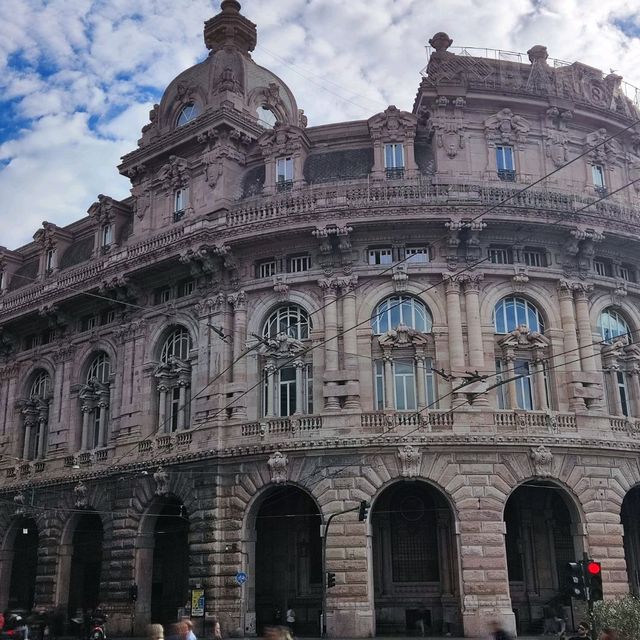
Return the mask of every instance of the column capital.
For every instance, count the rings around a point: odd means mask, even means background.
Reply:
[[[445,274],[443,274],[443,278],[445,286],[446,293],[460,293],[460,281],[458,276],[448,276]]]
[[[573,299],[573,283],[564,279],[559,281],[557,286],[558,290],[558,294],[560,299]]]
[[[358,275],[352,275],[342,278],[338,278],[338,286],[341,288],[343,295],[349,295],[354,294],[358,283]],[[320,287],[322,287],[319,282]]]
[[[593,292],[594,288],[592,284],[582,283],[573,283],[572,287],[575,297],[577,301],[582,301],[587,302],[590,296]]]
[[[247,294],[242,290],[235,293],[227,295],[227,300],[233,307],[235,311],[246,311],[247,307]]]
[[[327,296],[336,295],[336,290],[339,286],[339,282],[337,278],[322,278],[318,280],[318,285],[322,290],[324,295]]]
[[[462,283],[465,293],[479,293],[480,285],[484,278],[484,273],[464,273],[457,277],[458,281]]]

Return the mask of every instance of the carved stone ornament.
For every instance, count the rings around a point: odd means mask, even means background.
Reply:
[[[13,500],[15,507],[15,514],[19,516],[24,515],[26,512],[25,503],[26,505],[26,498],[25,494],[22,490],[14,495]]]
[[[605,128],[600,128],[585,137],[584,149],[587,153],[587,157],[594,163],[614,163],[616,159],[618,148],[617,144],[614,139],[609,139],[610,135]]]
[[[543,445],[538,446],[540,447],[530,449],[530,458],[533,464],[535,474],[538,476],[546,477],[551,475],[551,468],[553,460],[553,455],[549,449]]]
[[[418,449],[412,445],[407,445],[403,447],[400,447],[397,454],[401,464],[401,476],[405,478],[413,478],[419,476],[422,459],[422,454],[419,449]]]
[[[294,155],[309,147],[309,141],[303,129],[297,126],[276,122],[272,130],[267,131],[258,138],[258,144],[265,159],[288,155]]]
[[[273,276],[273,283],[274,281],[273,289],[276,293],[279,301],[283,302],[289,300],[289,287],[286,283],[285,278],[282,274],[278,274]]]
[[[640,194],[640,158],[634,157],[629,161],[628,166],[629,178],[636,193]]]
[[[288,478],[288,457],[280,451],[275,451],[269,458],[267,462],[270,471],[271,481],[275,484],[281,484],[287,482]]]
[[[551,160],[555,167],[562,167],[568,160],[568,138],[566,135],[556,132],[548,132],[545,138],[545,152],[547,157]]]
[[[170,192],[187,186],[189,182],[188,164],[186,160],[173,155],[168,158],[168,162],[163,165],[158,174],[158,177],[165,191]]]
[[[406,264],[400,264],[393,267],[393,272],[391,277],[393,284],[394,290],[397,292],[402,292],[407,290],[408,284],[409,276],[407,272]]]
[[[550,345],[550,340],[540,333],[532,330],[526,325],[521,324],[513,331],[499,341],[500,346],[504,348],[506,347],[517,348],[544,349]]]
[[[154,493],[157,496],[165,497],[169,492],[169,474],[163,467],[159,467],[153,475],[153,477],[156,487]]]
[[[373,140],[378,141],[402,141],[406,139],[410,140],[414,138],[417,126],[417,117],[411,113],[399,110],[396,106],[390,105],[384,112],[374,115],[368,122],[370,134]]]
[[[269,337],[263,338],[263,343],[262,354],[268,356],[278,358],[288,358],[297,356],[305,351],[305,345],[299,340],[289,336],[286,333],[282,332],[273,337]]]
[[[503,143],[512,144],[516,142],[525,142],[531,127],[529,123],[525,118],[514,114],[509,108],[504,108],[484,121],[486,139],[498,143]]]
[[[74,504],[75,508],[80,509],[85,509],[88,505],[88,500],[87,495],[88,489],[86,485],[80,480],[73,488],[74,500]]]

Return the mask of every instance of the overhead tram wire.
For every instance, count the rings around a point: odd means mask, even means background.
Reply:
[[[300,354],[285,361],[280,365],[276,367],[276,372],[288,366],[296,359],[324,345],[333,340],[337,340],[346,333],[370,322],[374,317],[378,317],[386,312],[381,312],[375,316],[366,319],[349,328],[337,333],[335,337],[323,340],[318,343],[307,348]],[[259,343],[241,353],[233,362],[189,399],[188,407],[205,391],[223,375],[227,373],[239,360],[260,346]],[[489,261],[489,257],[487,256],[469,265],[455,273],[442,279],[422,290],[416,295],[420,295],[429,291],[450,279],[472,270],[477,266]],[[238,399],[245,397],[256,388],[262,385],[264,381],[260,380],[224,406],[218,409],[209,419],[214,419],[224,411],[236,405]],[[602,201],[638,182],[640,178],[629,182],[617,189],[602,196],[592,202],[586,204],[580,209],[569,212],[573,215]],[[392,269],[407,258],[403,259],[376,275],[380,275]],[[110,461],[110,465],[119,461],[130,452],[125,452],[114,461]],[[554,226],[564,221],[562,217],[546,226]],[[546,178],[541,179],[515,193],[520,193]],[[191,433],[202,428],[206,428],[206,423],[191,429]],[[329,305],[325,305],[308,315],[311,316]],[[163,425],[159,425],[158,430],[172,419],[168,416]],[[389,309],[399,306],[401,302],[389,306]],[[563,165],[564,167],[579,158],[575,158]],[[614,135],[619,135],[630,127],[627,127]],[[599,144],[603,144],[616,136],[612,136]],[[482,211],[473,220],[486,214]],[[561,169],[561,167],[547,175],[552,175]],[[494,205],[486,211],[495,209],[498,205]],[[512,247],[520,242],[519,241],[511,243]],[[138,446],[135,444],[129,451],[133,450]],[[335,302],[341,297],[337,296]],[[185,410],[187,405],[180,410]],[[153,459],[148,462],[153,464]],[[509,199],[515,196],[511,195]],[[354,289],[360,285],[357,284]]]
[[[550,177],[584,156],[630,129],[640,122],[640,119],[636,121],[595,145],[539,179],[508,196],[499,202],[486,209],[470,219],[466,222],[472,222],[494,210],[525,192],[529,189]],[[254,348],[247,349],[241,354],[229,365],[194,395],[189,399],[189,406],[207,389],[229,371],[236,362],[259,346],[255,344]],[[437,282],[418,293],[418,295],[425,293],[449,279],[454,278],[463,273],[470,271],[478,265],[488,261],[488,257],[476,262]],[[297,356],[304,355],[316,348],[323,346],[328,342],[334,339],[336,340],[347,332],[371,321],[371,317],[348,329],[344,329],[333,338],[322,341],[306,349],[303,354]],[[221,412],[233,407],[237,400],[245,396],[256,387],[261,385],[263,381],[259,381],[225,406],[219,409],[211,418],[216,418]],[[614,192],[609,193],[597,200],[582,207],[587,208],[607,198],[637,181],[636,179]],[[400,264],[408,260],[411,256],[406,256],[375,275],[379,276],[392,270]],[[337,296],[332,302],[323,305],[314,311],[309,313],[309,317],[320,312],[330,304],[335,304],[346,295]],[[113,464],[119,461],[131,451],[137,448],[137,443],[129,450],[120,455],[115,461],[109,461],[109,464]],[[83,292],[67,285],[60,288],[70,290],[77,293],[88,295],[87,292]],[[279,370],[290,364],[294,360],[293,359],[280,365],[276,370]],[[150,310],[154,308],[142,307],[138,305],[131,305],[136,306],[144,310]],[[355,284],[353,290],[357,289],[364,281]],[[389,309],[399,306],[401,302],[390,306]],[[435,241],[446,239],[446,234]],[[190,431],[192,432],[202,427],[198,426]],[[558,220],[550,225],[557,224],[562,220]],[[165,421],[166,424],[172,418],[168,417]],[[113,299],[114,303],[120,301]],[[186,406],[181,409],[185,411]],[[163,425],[159,425],[158,430]],[[574,210],[572,214],[577,213]]]

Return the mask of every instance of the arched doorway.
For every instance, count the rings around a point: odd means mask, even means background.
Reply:
[[[371,515],[371,525],[373,537],[373,559],[376,635],[395,634],[459,635],[461,628],[458,582],[456,578],[457,555],[454,534],[454,519],[451,507],[440,491],[423,482],[398,482],[387,488],[375,502]]]
[[[285,623],[284,615],[288,607],[292,607],[296,614],[296,635],[319,635],[322,600],[322,559],[320,529],[321,519],[318,508],[310,496],[296,487],[286,486],[274,490],[268,494],[260,506],[256,516],[255,527],[256,542],[255,553],[256,572],[255,581],[255,604],[257,631],[261,634],[264,626],[278,622]]]
[[[173,622],[177,619],[178,609],[185,606],[188,600],[189,550],[188,538],[189,522],[184,505],[177,498],[168,498],[162,505],[156,517],[153,532],[153,555],[151,575],[151,621],[163,624]]]
[[[99,604],[103,538],[103,526],[100,517],[94,512],[81,515],[77,520],[72,540],[72,552],[69,582],[68,611],[70,617],[75,617],[78,613],[96,609]]]
[[[21,518],[15,525],[13,533],[13,548],[7,607],[10,610],[19,610],[30,611],[34,605],[38,551],[39,533],[35,521],[31,518]]]
[[[634,487],[626,494],[622,504],[621,518],[624,534],[624,548],[626,561],[630,592],[636,596],[640,596],[640,487]]]
[[[516,488],[507,501],[504,514],[506,533],[505,541],[511,600],[519,633],[541,633],[544,628],[544,620],[559,614],[571,625],[572,621],[571,599],[564,594],[567,563],[582,558],[583,541],[576,525],[580,519],[574,503],[565,490],[550,482],[533,481]]]

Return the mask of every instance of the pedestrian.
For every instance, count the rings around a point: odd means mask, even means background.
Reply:
[[[186,640],[197,640],[197,638],[193,630],[194,626],[192,620],[188,618],[184,618],[182,622],[187,626]]]
[[[295,627],[296,617],[295,610],[291,607],[289,607],[286,612],[286,621],[289,628],[292,636],[296,635],[295,634]]]
[[[147,627],[147,640],[164,640],[164,630],[162,624],[148,624]]]
[[[586,621],[581,621],[578,625],[576,630],[577,634],[570,636],[568,640],[584,640],[585,638],[589,638],[590,625]]]
[[[497,620],[490,621],[490,628],[493,640],[512,640],[512,638],[503,628],[501,623]]]
[[[220,623],[217,616],[213,615],[211,620],[212,624],[213,636],[214,640],[221,640],[222,636]]]
[[[288,628],[281,625],[277,625],[273,626],[269,626],[265,627],[264,632],[264,636],[265,640],[293,640],[290,632]]]
[[[618,640],[618,635],[616,631],[611,628],[606,627],[602,629],[598,637],[598,640]]]

